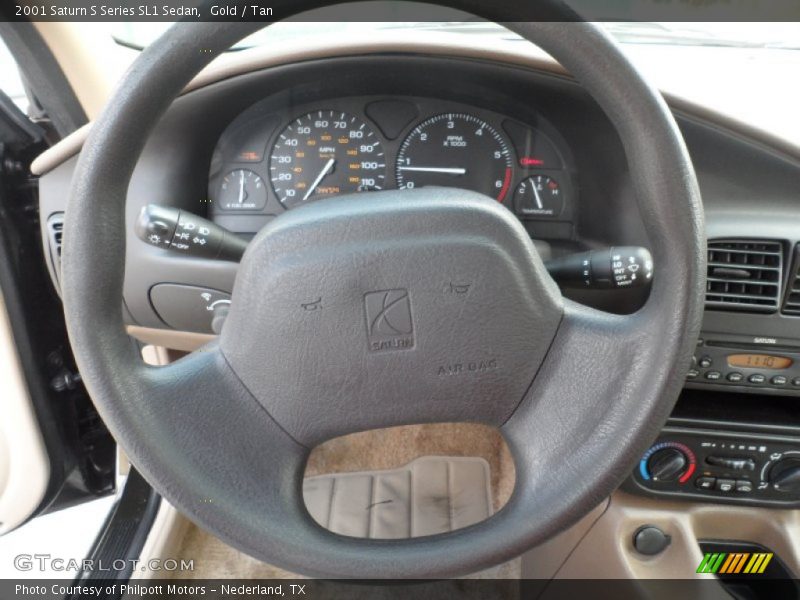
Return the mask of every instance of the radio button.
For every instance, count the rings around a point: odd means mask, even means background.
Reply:
[[[761,384],[765,382],[766,381],[766,377],[762,374],[760,374],[756,373],[749,376],[748,379],[749,382],[755,384]]]
[[[793,386],[797,386],[800,387],[800,377],[794,377],[791,382]]]
[[[699,477],[695,480],[695,484],[698,489],[704,489],[708,490],[713,489],[717,478],[711,477]]]
[[[698,377],[699,375],[699,371],[695,369],[690,369],[687,373],[687,379],[694,379]]]
[[[705,373],[705,379],[710,380],[719,380],[722,376],[722,374],[718,371],[709,371]]]
[[[736,383],[743,381],[744,377],[742,373],[738,372],[732,372],[727,374],[726,378],[729,382]]]
[[[735,488],[737,492],[742,493],[747,493],[752,492],[753,489],[751,481],[747,480],[736,480],[736,486]]]
[[[716,479],[715,490],[726,493],[734,490],[736,486],[736,481],[731,479]]]
[[[772,385],[777,385],[781,386],[786,384],[788,380],[786,376],[781,375],[777,375],[772,377],[770,381]]]
[[[713,363],[712,358],[708,356],[704,356],[700,358],[698,362],[698,366],[702,368],[706,368],[710,367]]]

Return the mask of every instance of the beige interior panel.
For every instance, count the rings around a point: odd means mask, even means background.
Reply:
[[[164,329],[149,328],[138,326],[127,326],[127,333],[131,336],[143,343],[154,347],[146,352],[153,353],[165,353],[169,350],[176,350],[184,352],[192,352],[217,338],[213,335]],[[154,358],[149,364],[166,364],[169,360],[158,362],[162,359]],[[144,359],[148,360],[149,354]]]
[[[571,527],[534,549],[522,555],[521,568],[523,577],[531,579],[548,580],[554,577],[573,551],[580,543],[584,536],[590,531],[597,521],[605,512],[610,504],[609,500],[605,500],[588,514]]]
[[[474,423],[434,423],[378,429],[346,435],[327,441],[313,449],[306,465],[305,476],[310,477],[327,474],[394,469],[400,468],[421,456],[475,457],[485,460],[489,467],[492,496],[492,509],[495,513],[504,506],[514,489],[515,477],[514,463],[504,439],[496,428]]]
[[[523,559],[524,576],[576,579],[632,578],[665,579],[715,578],[711,575],[695,574],[703,556],[697,540],[725,540],[754,542],[770,548],[796,573],[800,572],[800,511],[732,506],[709,503],[694,503],[658,500],[616,492],[604,507],[597,509],[576,525],[547,543],[526,553]],[[641,525],[656,525],[671,537],[671,544],[660,554],[651,557],[640,554],[633,547],[633,535]],[[717,595],[716,587],[710,587],[705,591],[713,597],[730,597]]]
[[[0,294],[0,381],[2,385],[2,400],[0,404],[0,535],[7,533],[26,521],[42,502],[49,481],[50,463],[24,378],[4,300]]]
[[[444,533],[479,523],[493,514],[489,462],[479,457],[423,456],[398,469],[380,470],[325,474],[306,478],[303,483],[303,495],[308,512],[321,526],[337,534],[370,539],[401,539]]]

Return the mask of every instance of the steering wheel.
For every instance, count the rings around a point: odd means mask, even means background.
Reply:
[[[144,477],[173,505],[224,541],[261,560],[303,574],[334,577],[447,577],[470,573],[512,558],[568,527],[609,495],[623,480],[667,418],[681,388],[699,328],[702,307],[705,248],[700,197],[691,163],[675,122],[659,93],[647,84],[604,32],[589,23],[511,23],[506,26],[550,53],[583,85],[610,117],[623,143],[638,204],[654,257],[655,277],[647,303],[631,316],[610,315],[562,298],[521,224],[500,204],[474,192],[436,188],[376,192],[315,202],[279,216],[252,240],[237,272],[230,314],[219,340],[166,367],[145,366],[124,330],[122,312],[126,191],[149,132],[187,82],[217,54],[263,25],[250,23],[178,23],[139,56],[94,125],[80,155],[67,208],[63,258],[63,297],[70,338],[84,381],[103,419]],[[501,428],[515,460],[516,485],[508,504],[489,520],[446,534],[402,540],[366,540],[335,535],[316,524],[305,509],[301,484],[309,449],[323,440],[356,431],[403,424],[477,421]],[[488,18],[514,21],[516,8],[493,9],[468,0],[440,2]],[[297,13],[319,4],[311,0],[275,2],[277,14]],[[470,285],[466,294],[444,294],[448,282]],[[321,310],[305,311],[301,304],[321,298]],[[475,369],[447,369],[454,363],[476,365]]]

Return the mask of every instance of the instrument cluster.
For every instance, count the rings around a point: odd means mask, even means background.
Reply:
[[[484,109],[453,102],[423,98],[356,97],[275,109],[260,102],[243,113],[224,130],[212,158],[209,182],[210,215],[213,220],[239,233],[256,233],[270,218],[308,202],[349,193],[372,193],[388,189],[406,189],[433,186],[458,187],[480,192],[505,205],[524,221],[553,221],[569,223],[573,221],[574,187],[564,147],[557,132],[542,119],[534,126]]]

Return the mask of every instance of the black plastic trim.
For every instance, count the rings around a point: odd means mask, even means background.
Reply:
[[[134,561],[139,558],[160,506],[161,498],[136,470],[131,467],[126,483],[119,498],[108,517],[87,558],[95,569],[81,571],[76,578],[76,582],[89,583],[97,583],[101,581],[127,582],[134,572]],[[121,593],[117,595],[109,595],[105,598],[121,598]],[[122,564],[126,565],[121,570],[114,567]]]

